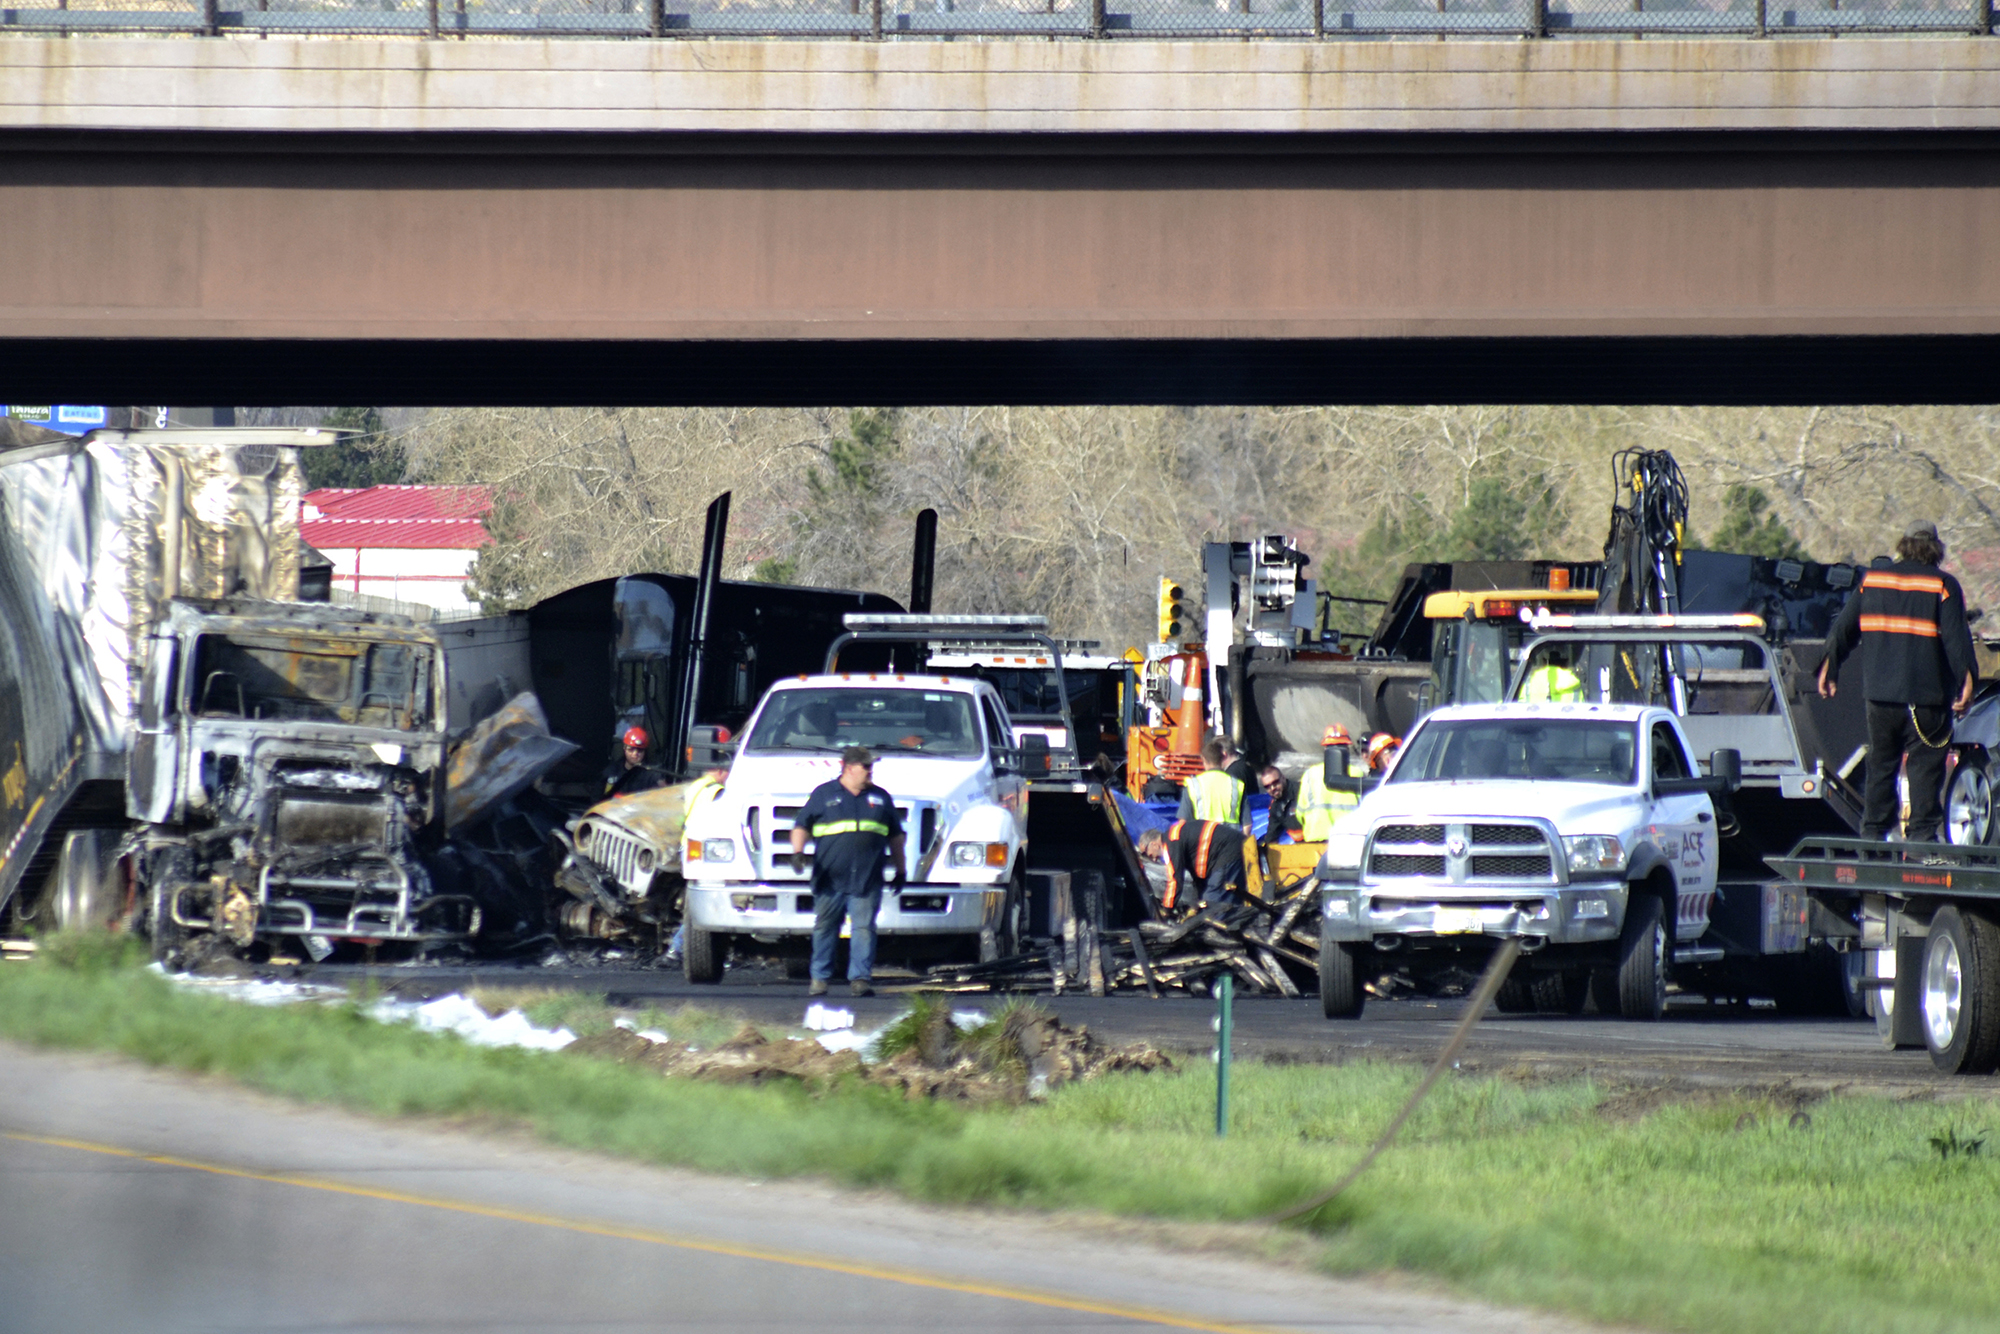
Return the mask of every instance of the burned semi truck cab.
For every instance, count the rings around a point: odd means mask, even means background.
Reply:
[[[318,960],[343,947],[432,946],[465,940],[478,928],[478,909],[470,897],[434,893],[421,856],[439,835],[445,780],[445,688],[443,656],[435,633],[403,617],[317,604],[177,601],[169,604],[146,643],[127,783],[128,816],[136,823],[135,875],[157,954],[175,961],[214,948],[246,949],[285,942]]]

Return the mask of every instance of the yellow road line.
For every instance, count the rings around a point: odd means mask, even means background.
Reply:
[[[259,1172],[173,1156],[147,1153],[87,1141],[2,1131],[0,1138],[133,1160],[190,1171],[434,1209],[585,1234],[841,1274],[923,1288],[1001,1299],[1080,1313],[1117,1317],[1168,1327],[1225,1334],[1270,1334],[1265,1328],[1208,1321],[1155,1309],[1104,1302],[1023,1288],[957,1279],[915,1270],[850,1262],[772,1248],[716,1241],[608,1223],[598,1223],[296,1175]]]

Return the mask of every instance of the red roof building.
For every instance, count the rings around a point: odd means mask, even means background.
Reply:
[[[382,485],[366,488],[324,488],[306,493],[302,500],[301,537],[332,560],[334,589],[454,610],[470,606],[462,585],[479,549],[492,541],[481,520],[491,509],[491,493],[479,486]]]

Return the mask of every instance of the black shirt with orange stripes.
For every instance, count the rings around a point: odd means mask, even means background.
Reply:
[[[1828,636],[1828,675],[1832,679],[1858,644],[1862,651],[1865,696],[1869,701],[1937,707],[1954,701],[1966,676],[1976,668],[1961,586],[1956,579],[1933,566],[1904,561],[1865,571],[1860,588],[1849,598]]]

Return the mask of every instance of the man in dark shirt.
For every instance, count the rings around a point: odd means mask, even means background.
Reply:
[[[622,762],[614,761],[605,772],[605,797],[623,796],[651,790],[667,783],[667,775],[661,770],[645,762],[650,738],[643,727],[634,726],[627,729],[621,738]]]
[[[886,849],[890,882],[900,888],[905,880],[905,839],[892,796],[871,782],[873,755],[863,747],[848,747],[842,754],[841,776],[816,788],[799,812],[790,839],[795,865],[809,836],[815,843],[812,884],[815,911],[809,995],[827,994],[842,918],[851,921],[849,977],[851,993],[857,996],[870,995],[875,940],[875,922],[883,889]]]
[[[1297,793],[1295,787],[1276,766],[1267,766],[1257,774],[1259,788],[1270,798],[1267,832],[1264,840],[1267,844],[1279,842],[1288,837],[1296,839],[1300,832],[1300,823],[1296,811]]]
[[[1905,837],[1912,842],[1935,842],[1941,820],[1940,791],[1954,714],[1962,715],[1970,705],[1976,681],[1975,659],[1959,581],[1938,569],[1945,548],[1933,523],[1912,523],[1897,547],[1897,562],[1867,571],[1830,631],[1817,685],[1823,698],[1835,696],[1841,664],[1858,645],[1862,650],[1869,739],[1862,835],[1881,839],[1897,826],[1897,772],[1906,771],[1910,810]]]
[[[1224,771],[1241,783],[1246,794],[1256,789],[1255,773],[1248,760],[1244,758],[1233,739],[1225,735],[1218,738],[1222,747]]]
[[[1178,821],[1167,830],[1161,851],[1171,876],[1163,906],[1171,910],[1192,897],[1191,907],[1235,903],[1246,882],[1245,847],[1248,836],[1240,826],[1212,821]]]

